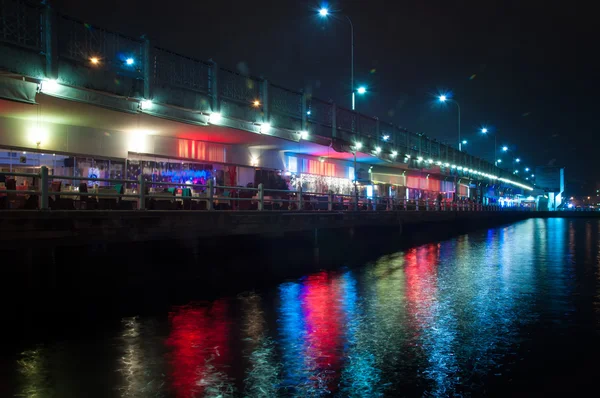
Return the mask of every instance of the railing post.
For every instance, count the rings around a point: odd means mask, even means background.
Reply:
[[[146,190],[146,182],[143,176],[143,174],[140,174],[138,178],[139,184],[138,182],[139,195],[138,210],[145,210]]]
[[[352,198],[353,206],[353,211],[358,211],[358,192],[356,186],[355,184],[355,186],[354,193]]]
[[[209,178],[208,183],[208,199],[207,210],[211,211],[214,210],[214,206],[213,202],[214,196],[214,180]]]
[[[425,210],[428,211],[430,210],[429,204],[429,200],[426,200],[425,203]]]
[[[259,211],[263,211],[264,209],[264,187],[262,183],[261,182],[258,186],[258,201],[259,199],[258,205],[258,209]]]
[[[406,212],[407,209],[407,203],[408,199],[406,198],[404,198],[403,201],[403,207]]]
[[[328,198],[328,211],[332,211],[333,209],[333,202],[334,198],[333,193],[329,193]]]
[[[48,210],[48,197],[49,199],[48,192],[49,185],[48,182],[48,169],[46,166],[42,166],[41,169],[41,186],[40,209],[43,210]]]
[[[419,201],[417,198],[415,201],[415,211],[419,211]]]
[[[302,187],[300,186],[299,185],[297,193],[298,197],[298,210],[302,210],[303,206],[302,197]]]

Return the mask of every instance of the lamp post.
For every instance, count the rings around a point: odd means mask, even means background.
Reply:
[[[354,29],[353,24],[350,18],[346,14],[344,16],[350,25],[351,41],[351,87],[352,97],[351,102],[352,110],[355,110],[355,99],[354,76]],[[328,17],[330,14],[328,8],[323,7],[319,11],[319,15],[324,18]],[[366,93],[366,87],[358,87],[358,93],[362,95]]]
[[[461,132],[461,112],[459,103],[455,100],[452,99],[445,95],[440,95],[439,98],[440,102],[444,103],[447,102],[451,102],[455,104],[456,104],[458,111],[458,147],[459,151],[462,151]]]
[[[497,167],[497,133],[494,133],[494,156],[493,154],[494,162],[495,166]],[[486,134],[490,131],[485,127],[481,129],[481,133],[484,134]]]

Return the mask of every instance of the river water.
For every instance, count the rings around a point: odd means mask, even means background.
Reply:
[[[65,326],[78,332],[46,338],[42,335],[17,342],[5,341],[0,369],[0,396],[53,397],[212,397],[341,396],[472,396],[582,394],[586,387],[595,389],[600,351],[600,221],[596,219],[532,219],[504,227],[484,230],[382,256],[364,266],[317,272],[267,289],[173,307],[168,312],[152,315],[132,316],[82,327],[75,316]]]

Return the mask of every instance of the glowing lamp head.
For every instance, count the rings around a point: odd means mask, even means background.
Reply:
[[[95,57],[91,57],[90,60],[91,63],[95,65],[99,64],[100,61],[99,58]]]
[[[506,152],[507,150],[508,152],[508,147],[507,146],[503,146],[502,149],[502,150]]]
[[[260,101],[258,100],[254,100],[252,104],[255,107],[259,107],[260,105]]]
[[[533,174],[532,173],[531,178],[534,178],[536,176]]]
[[[40,84],[40,90],[43,92],[49,93],[53,93],[57,91],[60,87],[59,82],[58,84],[57,80],[51,79],[45,79],[47,80],[43,80]]]
[[[142,110],[146,110],[151,108],[152,106],[152,101],[150,100],[143,100],[141,101],[140,102],[140,107]]]
[[[502,161],[503,160],[499,159],[498,158],[497,163],[502,163]]]
[[[311,111],[309,110],[305,113],[310,116],[311,115]]]
[[[519,163],[520,162],[520,158],[515,159],[516,162]]]
[[[301,139],[305,140],[308,139],[309,135],[308,131],[301,131],[300,134]]]
[[[394,151],[391,152],[391,156],[394,157],[396,157],[398,153],[398,152],[394,150]]]
[[[464,145],[466,145],[467,144],[467,140],[463,140],[462,143]]]
[[[221,120],[222,116],[221,114],[217,112],[214,112],[210,114],[209,119],[209,123],[214,124],[218,124]]]
[[[134,59],[132,58],[127,58],[126,60],[126,64],[130,66],[134,64]]]
[[[530,169],[529,168],[525,168],[525,170],[527,173]]]
[[[367,90],[366,87],[362,86],[357,89],[357,93],[362,95],[366,93]]]
[[[390,137],[389,135],[383,135],[382,139],[384,140],[382,141],[388,141]]]
[[[375,152],[379,154],[381,152],[381,148],[379,147],[375,147]]]
[[[483,128],[482,127],[481,132],[485,134],[488,133],[488,129],[487,128]]]
[[[446,102],[448,98],[447,97],[446,95],[441,95],[440,97],[439,95],[439,100],[442,102]]]
[[[319,11],[319,15],[322,17],[324,17],[328,16],[329,12],[327,8],[321,8]]]
[[[354,146],[355,146],[356,150],[360,150],[362,147],[362,143],[360,142],[356,142]]]
[[[270,131],[271,127],[270,123],[265,123],[260,126],[260,132],[263,134],[268,133]]]

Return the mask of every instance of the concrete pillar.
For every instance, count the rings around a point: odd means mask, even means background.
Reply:
[[[45,5],[42,16],[43,20],[44,48],[46,64],[45,69],[46,78],[51,79],[58,79],[58,47],[56,13],[49,5]]]
[[[266,123],[270,123],[270,108],[269,87],[269,83],[267,79],[264,79],[262,83],[262,91],[263,115],[263,122]]]
[[[209,80],[210,85],[209,90],[211,97],[212,102],[211,103],[211,108],[212,112],[219,112],[220,108],[218,83],[219,68],[217,63],[213,61],[210,68],[208,73],[210,73]]]

